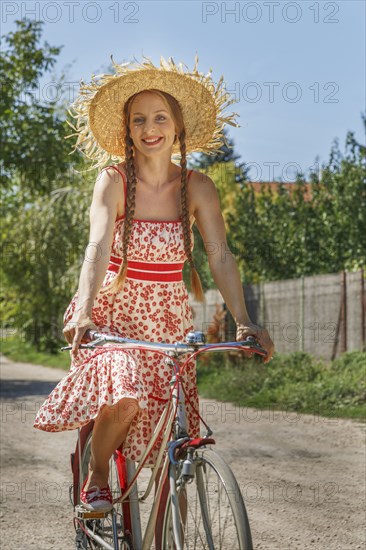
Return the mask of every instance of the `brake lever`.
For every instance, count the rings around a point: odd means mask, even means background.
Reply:
[[[93,349],[96,347],[94,341],[93,343],[85,344],[80,344],[78,347],[78,349]],[[60,348],[61,351],[71,350],[72,349],[72,345],[68,345],[70,346],[65,346]]]
[[[254,349],[258,351],[260,354],[261,355],[266,356],[268,355],[266,350],[263,348],[261,346],[258,341],[256,337],[252,336],[248,336],[244,341],[240,342],[237,343],[241,344],[240,343],[244,344],[249,342],[251,345],[250,344],[250,349]]]
[[[106,341],[105,340],[102,336],[101,338],[92,341],[92,342],[85,344],[81,344],[80,343],[79,348],[86,349],[93,349],[97,347],[100,344]],[[70,346],[65,346],[60,348],[61,351],[71,350],[72,349],[72,345],[68,345]]]

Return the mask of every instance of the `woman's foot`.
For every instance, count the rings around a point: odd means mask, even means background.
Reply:
[[[86,477],[80,493],[80,503],[87,509],[93,511],[109,511],[113,507],[112,502],[112,497],[108,483],[108,470],[104,472],[98,471],[94,472],[89,462],[87,479]]]
[[[110,489],[108,485],[102,487],[94,483],[90,483],[88,477],[84,482],[80,495],[80,502],[86,510],[105,512],[110,511],[113,507],[112,497]]]
[[[88,490],[95,485],[101,487],[106,487],[108,484],[108,472],[105,473],[95,472],[89,466],[88,471],[87,480],[86,478],[84,490]]]

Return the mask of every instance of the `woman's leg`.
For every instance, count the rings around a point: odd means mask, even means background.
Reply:
[[[90,486],[97,485],[104,488],[108,483],[109,467],[109,460],[113,453],[125,440],[129,430],[131,422],[138,412],[139,409],[137,400],[132,398],[123,398],[119,402],[112,406],[104,406],[101,410],[94,423],[92,436],[91,455],[89,466],[89,475],[87,484],[83,490],[88,490]]]

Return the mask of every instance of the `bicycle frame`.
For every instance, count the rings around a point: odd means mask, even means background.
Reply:
[[[187,343],[176,343],[172,344],[138,341],[89,330],[87,334],[95,340],[87,344],[81,344],[81,348],[96,348],[108,342],[118,344],[118,348],[131,349],[142,348],[160,352],[166,357],[165,361],[172,367],[173,374],[170,382],[171,388],[171,397],[155,429],[154,433],[137,466],[131,461],[118,454],[117,459],[117,468],[120,478],[121,496],[114,500],[114,504],[122,503],[128,525],[123,527],[131,532],[133,550],[150,550],[157,532],[160,537],[157,522],[159,507],[168,479],[169,464],[176,464],[175,457],[176,451],[183,446],[188,447],[191,441],[195,448],[215,443],[211,438],[212,430],[205,424],[208,433],[202,438],[192,440],[187,432],[187,422],[185,404],[185,395],[181,374],[187,362],[199,353],[207,351],[223,351],[235,349],[248,350],[265,357],[266,353],[251,336],[243,342],[228,342],[220,344],[205,344],[202,333],[194,332],[187,335]],[[74,489],[74,505],[78,519],[105,517],[112,513],[112,525],[115,532],[113,547],[85,525],[81,528],[105,550],[118,550],[116,515],[114,508],[107,513],[82,512],[77,505],[80,488],[80,482],[83,478],[81,450],[87,438],[78,428],[77,459],[79,470],[77,475],[79,482]],[[156,462],[152,469],[151,477],[143,496],[138,496],[137,483],[138,477],[153,447],[163,432],[163,437]],[[142,536],[139,502],[146,500],[150,494],[160,469],[160,478],[145,531]],[[170,484],[170,491],[172,507],[179,506],[175,488]],[[177,523],[177,514],[173,514],[173,527],[176,540],[180,540],[179,527]],[[180,359],[181,354],[190,354],[183,363]],[[71,349],[71,345],[60,349]],[[93,428],[88,424],[90,432]]]

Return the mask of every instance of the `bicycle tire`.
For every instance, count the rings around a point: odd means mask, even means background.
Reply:
[[[181,548],[185,550],[252,550],[253,548],[248,516],[240,489],[232,471],[220,455],[211,449],[203,448],[194,451],[195,475],[191,483],[186,483],[183,488],[180,484],[183,460],[179,460],[178,466],[171,464],[169,470],[169,483],[172,479],[177,491],[179,507],[173,507],[171,494],[163,502],[160,510],[162,521],[161,540],[158,545],[164,550],[177,550]],[[174,520],[172,516],[176,513],[180,526],[180,545],[176,540],[173,526]]]
[[[91,531],[113,546],[113,524],[112,513],[109,513],[105,518],[97,519],[87,519],[83,521],[87,531]],[[118,546],[120,550],[129,550],[131,547],[128,540],[124,539],[124,529],[122,507],[122,503],[116,503],[114,506],[114,512],[117,526]],[[117,467],[115,453],[111,457],[109,465],[109,484],[113,499],[118,498],[121,494],[121,486]],[[92,430],[86,440],[81,456],[81,475],[80,485],[81,487],[88,473],[88,468],[91,452]],[[83,544],[87,543],[85,549],[96,549],[104,548],[91,536],[86,536],[84,532]],[[78,504],[80,504],[79,497]]]

